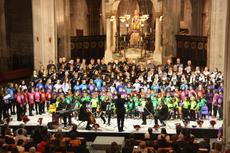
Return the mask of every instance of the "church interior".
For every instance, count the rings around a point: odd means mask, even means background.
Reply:
[[[226,0],[19,0],[0,0],[0,152],[31,153],[129,153],[181,153],[192,152],[196,153],[223,152],[230,152],[230,83],[229,79],[230,75],[230,1]]]

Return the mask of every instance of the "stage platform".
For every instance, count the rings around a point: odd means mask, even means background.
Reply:
[[[79,136],[83,136],[84,137],[88,140],[93,140],[98,136],[123,136],[127,138],[128,137],[132,134],[136,136],[136,138],[143,138],[145,133],[146,133],[148,128],[154,126],[154,120],[152,119],[147,119],[147,125],[141,125],[143,120],[139,119],[131,119],[129,118],[125,119],[125,127],[123,132],[118,132],[117,123],[117,122],[116,118],[112,118],[111,121],[111,125],[103,124],[103,122],[100,118],[96,118],[96,122],[101,126],[97,129],[92,128],[92,130],[85,130],[86,122],[81,123],[81,122],[74,118],[72,118],[72,123],[78,125]],[[194,135],[199,138],[207,137],[210,138],[216,138],[219,127],[221,127],[223,121],[221,121],[209,118],[211,119],[209,120],[209,119],[204,120],[202,127],[198,127],[196,121],[190,121],[190,122],[186,128],[191,130],[193,135]],[[26,128],[30,131],[36,127],[40,126],[40,127],[45,126],[50,122],[52,121],[52,117],[51,114],[45,113],[47,114],[40,115],[28,116],[30,120],[25,124]],[[172,135],[176,133],[176,124],[180,123],[183,127],[184,125],[181,119],[176,119],[174,120],[170,120],[166,121],[166,126],[164,127],[170,135]],[[12,118],[13,120],[9,123],[10,127],[14,129],[19,128],[17,127],[24,122],[21,121],[17,121],[16,119],[16,115],[13,115]],[[63,128],[63,125],[60,125],[59,128],[63,129],[63,132],[67,132],[71,129],[71,125],[66,129]],[[216,121],[216,125],[212,128],[209,122],[210,122],[210,120],[214,120]],[[133,125],[140,125],[140,129],[138,130],[134,129]],[[158,130],[153,130],[153,133],[158,134],[159,134],[161,126]],[[43,119],[42,124],[40,125],[38,121],[39,117]],[[56,132],[56,130],[50,130],[50,132]]]

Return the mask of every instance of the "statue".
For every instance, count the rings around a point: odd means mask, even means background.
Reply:
[[[130,39],[130,45],[134,47],[135,47],[139,46],[140,38],[140,26],[141,24],[139,14],[137,10],[134,11],[134,16],[132,17],[131,28],[132,28]]]
[[[140,24],[140,18],[137,10],[135,10],[134,13],[134,15],[132,19],[132,30],[135,30],[133,31],[138,30],[140,29],[141,22]]]

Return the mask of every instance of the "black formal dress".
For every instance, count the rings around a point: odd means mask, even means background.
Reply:
[[[127,101],[119,96],[118,97],[115,101],[115,105],[116,109],[117,119],[118,131],[121,132],[125,130],[123,130],[124,126],[125,110],[125,103]]]

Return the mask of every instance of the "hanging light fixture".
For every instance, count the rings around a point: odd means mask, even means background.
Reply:
[[[147,10],[147,6],[146,2],[147,4],[146,0],[144,2],[144,8],[147,12],[148,13],[144,12],[146,13],[143,12],[143,14],[140,18],[141,21],[144,22],[149,19],[148,8]]]
[[[115,20],[115,16],[111,16],[110,18],[110,22],[113,22]]]
[[[123,16],[127,19],[126,20],[127,22],[130,18],[132,16],[127,14]]]
[[[124,16],[120,16],[119,18],[122,23],[124,23],[126,21],[126,17]]]

